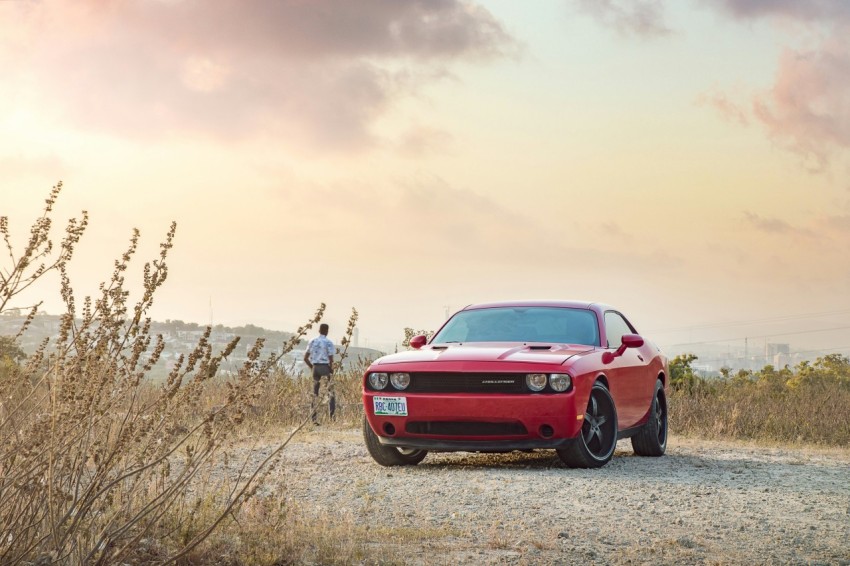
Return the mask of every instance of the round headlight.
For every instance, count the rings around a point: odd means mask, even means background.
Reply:
[[[390,381],[395,388],[399,390],[404,390],[409,386],[411,378],[409,373],[391,373],[390,376]]]
[[[571,384],[571,376],[568,374],[551,374],[549,379],[549,383],[552,389],[557,392],[561,392],[565,391],[570,388]]]
[[[383,390],[387,385],[389,379],[387,373],[370,373],[368,380],[371,387],[376,390]]]
[[[545,387],[547,382],[547,374],[528,374],[526,377],[526,383],[529,389],[536,392],[542,391]]]

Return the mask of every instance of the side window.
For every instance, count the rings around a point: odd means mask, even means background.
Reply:
[[[633,333],[634,331],[620,314],[613,311],[609,311],[605,313],[605,325],[609,348],[617,348],[622,344],[622,335]]]

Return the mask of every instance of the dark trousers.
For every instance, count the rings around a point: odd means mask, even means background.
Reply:
[[[319,394],[322,377],[327,377],[327,385],[329,401],[329,414],[332,420],[335,412],[335,396],[330,364],[313,364],[313,396],[311,418],[315,423],[318,419],[317,414],[317,410],[319,402]]]

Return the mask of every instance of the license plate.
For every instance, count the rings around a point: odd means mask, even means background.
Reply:
[[[390,416],[408,416],[407,402],[405,397],[377,397],[373,397],[373,405],[375,415]]]

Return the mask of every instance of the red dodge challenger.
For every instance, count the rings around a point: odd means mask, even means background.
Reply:
[[[367,450],[377,463],[385,466],[416,465],[431,451],[506,452],[516,450],[555,449],[563,462],[570,467],[592,468],[603,466],[612,458],[618,438],[630,438],[636,455],[659,456],[665,453],[667,437],[667,359],[655,345],[644,340],[621,313],[605,304],[570,301],[526,301],[471,305],[453,315],[429,342],[422,335],[410,340],[413,350],[378,358],[365,372],[363,384],[364,417],[363,430]]]

